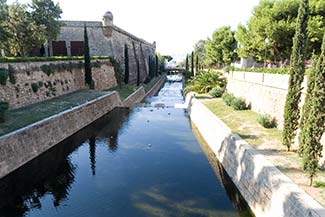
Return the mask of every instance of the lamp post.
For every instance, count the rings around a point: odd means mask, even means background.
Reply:
[[[269,41],[269,39],[267,38],[265,38],[265,49],[264,62],[264,68],[266,68],[266,61],[267,49],[267,45]]]

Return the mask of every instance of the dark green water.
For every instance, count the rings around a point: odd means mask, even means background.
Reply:
[[[135,108],[131,111],[124,109],[116,109],[105,116],[6,177],[0,181],[0,217],[18,217],[22,216],[35,217],[132,217],[188,216],[193,217],[213,216],[217,217],[250,216],[246,205],[209,148],[204,143],[200,145],[193,133],[186,111],[173,108],[174,103],[182,102],[181,83],[167,83],[157,97],[150,98],[146,105]]]

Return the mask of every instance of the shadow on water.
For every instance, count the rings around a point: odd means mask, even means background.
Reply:
[[[0,200],[0,217],[13,217],[24,216],[25,213],[33,209],[42,209],[41,199],[44,195],[49,194],[53,196],[53,206],[56,207],[69,196],[70,189],[75,179],[75,173],[77,166],[72,164],[69,157],[70,154],[78,149],[85,141],[89,140],[89,156],[92,174],[96,175],[96,137],[103,136],[95,133],[100,131],[108,136],[109,140],[108,147],[110,151],[116,151],[118,147],[118,133],[129,112],[128,109],[118,108],[111,112],[57,145],[7,176],[0,180],[0,198],[6,198]]]

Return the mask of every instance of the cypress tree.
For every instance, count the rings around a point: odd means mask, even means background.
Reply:
[[[158,76],[159,70],[159,60],[158,55],[155,55],[155,66],[156,76]]]
[[[129,61],[128,48],[127,44],[125,44],[124,51],[125,68],[125,70],[124,83],[127,84],[129,83]]]
[[[312,97],[313,91],[315,84],[315,75],[317,66],[318,58],[315,54],[312,59],[313,59],[313,64],[312,69],[309,74],[308,77],[307,89],[306,93],[305,100],[302,110],[302,114],[299,126],[301,132],[299,135],[299,155],[302,156],[304,148],[305,140],[305,135],[306,134],[302,133],[305,129],[303,129],[307,126],[306,123],[308,119],[309,113],[311,109]]]
[[[137,86],[141,85],[140,84],[140,65],[139,61],[137,57],[135,45],[133,40],[132,42],[134,55],[136,63],[137,73]]]
[[[89,89],[94,89],[94,83],[92,79],[91,62],[91,60],[89,48],[89,42],[87,30],[86,24],[84,27],[84,60],[85,78],[85,83],[91,88]]]
[[[198,72],[199,68],[199,60],[197,54],[196,56],[196,74]]]
[[[301,132],[304,139],[304,147],[302,152],[303,164],[303,169],[308,175],[310,179],[310,185],[313,185],[313,180],[316,175],[319,168],[318,164],[322,154],[322,145],[320,142],[323,132],[324,134],[325,116],[325,53],[325,36],[324,34],[322,49],[315,71],[314,76],[314,88],[313,88],[309,114],[303,130]]]
[[[189,70],[189,66],[188,53],[186,56],[185,68],[187,72]]]
[[[193,77],[194,73],[194,52],[192,52],[191,55],[191,74]]]
[[[301,99],[301,85],[303,81],[304,77],[305,69],[306,49],[307,35],[307,28],[309,8],[309,0],[301,0],[298,15],[295,35],[293,41],[293,45],[291,59],[290,73],[288,93],[287,95],[284,112],[284,120],[283,139],[283,143],[287,148],[289,152],[291,147],[294,142],[294,140],[299,123],[300,113],[299,103]]]

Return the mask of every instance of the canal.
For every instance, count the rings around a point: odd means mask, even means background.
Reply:
[[[171,83],[167,82],[157,96],[148,98],[146,102],[130,110],[122,108],[116,109],[27,164],[0,180],[0,217],[96,217],[158,217],[162,216],[171,217],[185,216],[194,217],[214,216],[219,217],[247,217],[251,216],[246,204],[209,148],[191,126],[188,115],[186,110],[174,108],[174,103],[183,103],[182,88],[182,83]]]

